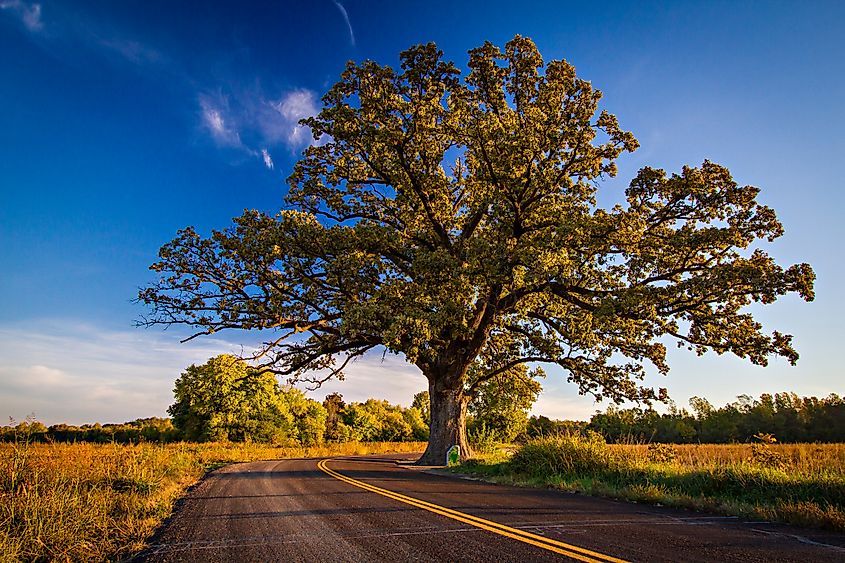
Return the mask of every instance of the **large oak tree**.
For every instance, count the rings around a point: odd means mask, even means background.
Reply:
[[[646,361],[667,372],[665,342],[674,341],[697,352],[731,353],[763,366],[773,354],[797,361],[790,335],[766,333],[744,308],[752,302],[770,303],[790,291],[812,300],[814,274],[807,263],[783,268],[754,244],[761,239],[771,241],[784,232],[773,210],[757,203],[758,188],[736,185],[726,168],[710,162],[672,174],[646,167],[630,182],[625,203],[606,210],[595,204],[599,179],[616,174],[616,157],[639,146],[633,135],[620,127],[615,116],[597,109],[601,95],[563,59],[545,63],[531,40],[517,36],[501,50],[490,42],[470,51],[466,76],[431,43],[402,52],[400,70],[370,62],[349,65],[323,99],[324,109],[306,122],[319,142],[307,149],[291,175],[285,209],[275,217],[248,210],[231,227],[204,239],[189,226],[163,247],[153,268],[162,277],[139,295],[151,308],[149,324],[185,324],[206,335],[227,328],[268,331],[271,335],[256,355],[263,367],[290,379],[315,382],[342,375],[349,362],[376,348],[403,355],[428,378],[431,401],[431,436],[422,463],[442,463],[446,449],[457,442],[469,454],[464,423],[468,398],[483,381],[523,363],[558,364],[582,392],[616,400],[653,398],[661,394],[641,385]],[[476,361],[485,374],[468,381],[468,369]]]

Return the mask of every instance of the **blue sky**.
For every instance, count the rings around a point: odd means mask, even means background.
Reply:
[[[708,158],[730,168],[738,182],[762,187],[761,201],[777,209],[787,235],[765,248],[783,264],[809,261],[817,272],[817,300],[809,305],[791,296],[757,312],[766,327],[792,333],[802,358],[796,368],[776,359],[765,370],[733,358],[670,352],[671,374],[651,381],[667,388],[681,406],[694,394],[721,405],[738,395],[787,390],[817,396],[845,392],[840,361],[845,311],[839,292],[845,236],[841,166],[845,149],[845,51],[841,39],[845,13],[842,3],[718,2],[646,3],[500,2],[485,3],[332,1],[256,3],[248,6],[162,2],[40,2],[0,0],[0,385],[0,415],[21,418],[30,413],[47,422],[118,421],[163,414],[171,399],[172,383],[186,365],[255,341],[255,335],[224,333],[220,339],[178,345],[178,332],[133,328],[144,309],[130,300],[153,275],[146,269],[179,228],[192,224],[202,232],[223,227],[246,207],[276,212],[286,189],[284,180],[309,137],[296,121],[319,110],[319,97],[336,79],[347,60],[371,59],[395,66],[400,51],[416,43],[433,41],[462,68],[467,50],[489,40],[500,45],[517,33],[532,37],[547,60],[564,57],[605,94],[603,105],[640,139],[642,149],[621,158],[619,177],[602,185],[602,204],[614,204],[639,167],[649,165],[673,171]],[[416,370],[395,358],[381,364],[379,355],[358,363],[345,382],[334,383],[315,397],[338,389],[349,401],[375,396],[406,404],[426,383]],[[561,374],[551,372],[535,411],[555,417],[584,418],[601,406],[579,395]]]

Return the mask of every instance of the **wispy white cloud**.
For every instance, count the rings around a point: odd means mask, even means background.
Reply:
[[[201,121],[202,125],[214,141],[219,145],[229,147],[235,147],[239,148],[243,146],[239,133],[228,114],[228,105],[225,99],[220,96],[216,96],[217,99],[207,95],[201,95],[199,98]]]
[[[271,156],[266,148],[262,148],[261,151],[262,157],[265,165],[269,170],[273,170],[274,166],[273,161]]]
[[[278,131],[283,137],[285,144],[292,150],[300,149],[314,141],[309,128],[299,123],[302,119],[314,116],[319,112],[316,95],[311,90],[299,89],[285,93],[278,101],[270,103],[281,118]]]
[[[296,153],[314,142],[310,129],[298,123],[301,119],[319,114],[318,98],[315,93],[306,89],[297,89],[284,92],[277,98],[269,97],[259,90],[253,90],[205,93],[198,96],[200,126],[219,147],[238,149],[261,161],[265,167],[272,170],[275,166],[270,152],[274,147],[283,146],[292,153]]]
[[[0,9],[13,13],[18,16],[27,29],[34,32],[39,31],[43,29],[43,22],[41,18],[41,5],[38,3],[28,3],[21,0],[2,0],[0,3]]]
[[[154,65],[163,63],[165,59],[159,51],[145,44],[135,40],[123,38],[114,37],[110,38],[101,38],[93,39],[99,46],[118,54],[126,60],[137,65],[145,65],[150,64]]]
[[[347,26],[350,38],[350,42],[353,47],[356,45],[355,37],[348,13],[344,6],[336,0],[334,2],[336,6],[340,12]]]
[[[146,72],[152,71],[162,73],[170,79],[199,92],[196,99],[198,124],[203,131],[218,147],[235,150],[273,170],[275,165],[270,153],[280,145],[295,154],[313,142],[310,130],[298,123],[300,119],[318,114],[319,109],[317,96],[308,89],[295,89],[283,92],[278,96],[269,95],[259,88],[219,87],[216,92],[212,89],[197,89],[198,82],[176,61],[141,38],[127,36],[124,31],[102,22],[93,21],[71,11],[54,12],[48,33],[39,33],[37,37],[38,44],[60,58],[74,59],[84,53],[96,53],[117,64],[129,63]],[[23,0],[0,0],[0,10],[19,20],[30,32],[43,31],[42,4]]]

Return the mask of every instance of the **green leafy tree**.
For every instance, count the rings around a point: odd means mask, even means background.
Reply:
[[[355,441],[375,441],[381,433],[381,423],[379,420],[377,410],[370,408],[361,403],[350,403],[344,411],[343,420],[344,424],[351,430],[351,435]]]
[[[430,433],[429,424],[424,417],[423,411],[413,406],[403,410],[402,415],[411,430],[411,434],[410,439],[417,441],[427,441]]]
[[[428,391],[422,391],[415,394],[412,401],[411,407],[417,409],[420,413],[422,419],[428,427],[430,423],[430,399]]]
[[[542,415],[538,416],[530,416],[526,430],[526,437],[530,438],[539,437],[545,437],[565,434],[570,435],[577,434],[581,435],[585,433],[588,423],[583,421],[561,420],[552,420],[545,416]]]
[[[279,390],[281,401],[292,415],[296,429],[296,436],[300,444],[304,446],[315,446],[324,444],[326,434],[328,413],[326,408],[320,403],[306,397],[303,391],[289,386]]]
[[[386,400],[369,399],[363,403],[353,403],[347,406],[344,413],[344,423],[351,429],[355,438],[362,441],[409,441],[425,432],[421,427],[422,420],[418,413],[410,413],[398,405],[392,405]]]
[[[325,397],[323,404],[327,414],[325,440],[332,442],[346,442],[354,440],[354,433],[343,421],[343,416],[346,406],[340,393],[331,393]]]
[[[528,413],[543,388],[537,379],[545,375],[541,369],[529,370],[525,364],[520,364],[489,379],[482,378],[478,369],[470,368],[468,375],[469,387],[468,394],[471,398],[467,409],[471,419],[469,423],[470,429],[482,427],[496,439],[502,441],[512,441],[527,430]],[[471,382],[480,381],[477,387]]]
[[[597,206],[598,180],[616,174],[619,154],[639,147],[634,135],[621,128],[615,116],[598,109],[602,95],[565,60],[544,61],[532,41],[517,35],[501,49],[489,42],[470,51],[466,76],[431,43],[402,52],[399,70],[372,62],[350,63],[324,98],[320,114],[303,121],[320,141],[307,149],[290,177],[284,211],[274,217],[250,210],[234,220],[234,226],[204,238],[189,226],[162,248],[153,269],[162,274],[158,282],[140,292],[140,300],[152,307],[146,324],[185,324],[204,335],[231,328],[274,332],[257,355],[265,359],[264,367],[293,380],[320,382],[343,373],[350,361],[378,347],[400,355],[419,368],[428,380],[431,405],[431,429],[428,447],[419,463],[439,463],[453,443],[469,456],[466,431],[468,369],[478,361],[489,379],[524,362],[557,364],[581,392],[617,401],[658,399],[663,393],[641,386],[647,361],[666,374],[665,339],[672,339],[700,354],[712,349],[765,365],[772,354],[798,360],[789,335],[765,332],[745,308],[752,302],[771,303],[788,292],[812,300],[814,274],[807,263],[783,268],[756,245],[784,233],[773,210],[756,202],[759,188],[737,185],[726,168],[708,161],[675,174],[644,167],[631,182],[623,203],[606,210]]]
[[[284,403],[275,376],[269,372],[260,372],[231,355],[219,355],[200,366],[190,365],[177,380],[174,391],[175,401],[168,410],[172,417],[174,426],[180,430],[185,439],[195,441],[283,441],[289,438],[296,439],[295,422],[289,405]]]

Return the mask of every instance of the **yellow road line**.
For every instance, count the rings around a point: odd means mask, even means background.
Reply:
[[[372,485],[346,476],[331,469],[327,466],[328,458],[318,462],[317,467],[325,473],[343,482],[398,501],[513,539],[527,543],[581,561],[592,563],[628,563],[623,560],[573,545],[562,542],[468,514]]]

